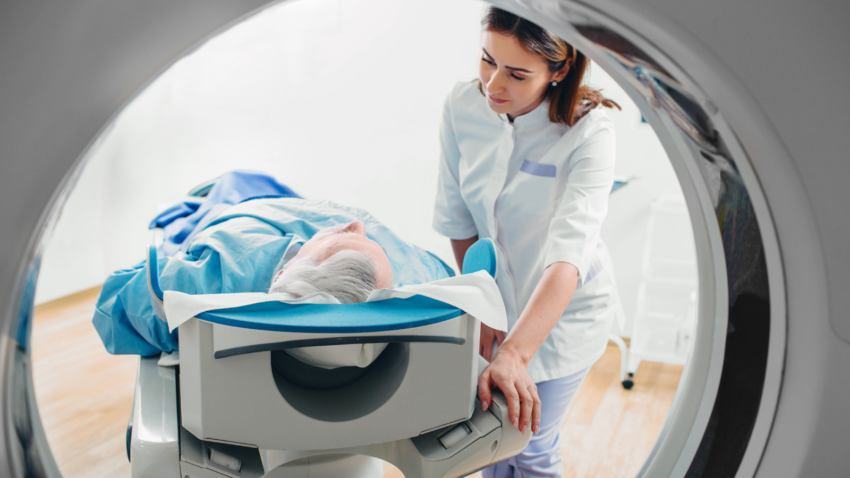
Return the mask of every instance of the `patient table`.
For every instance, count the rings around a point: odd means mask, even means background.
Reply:
[[[478,354],[479,320],[464,311],[431,298],[416,295],[409,298],[340,305],[319,304],[295,305],[273,302],[201,313],[179,326],[180,357],[166,356],[140,359],[132,415],[126,438],[133,478],[362,477],[383,475],[383,460],[396,466],[407,478],[463,476],[520,452],[531,438],[530,432],[523,435],[510,423],[506,399],[496,390],[490,408],[482,412],[477,397],[477,377],[487,364]],[[367,367],[320,368],[298,361],[285,352],[287,348],[388,342],[386,349]],[[492,243],[484,239],[468,250],[464,273],[484,270],[494,276],[496,269]],[[155,248],[149,249],[148,280],[156,315],[165,317],[162,291],[158,285]]]

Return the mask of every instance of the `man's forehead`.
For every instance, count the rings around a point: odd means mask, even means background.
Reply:
[[[340,224],[328,227],[327,227],[318,231],[313,235],[312,239],[319,239],[331,235],[348,232],[346,228],[348,224]]]

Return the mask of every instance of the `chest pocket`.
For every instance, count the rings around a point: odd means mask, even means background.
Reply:
[[[555,165],[543,164],[530,161],[526,159],[521,166],[520,171],[534,176],[551,178],[555,178],[557,170]]]
[[[517,212],[521,212],[530,216],[536,216],[541,215],[548,216],[549,212],[553,209],[557,186],[557,166],[524,160],[517,175],[514,180],[511,188],[510,195],[512,205],[511,209]]]

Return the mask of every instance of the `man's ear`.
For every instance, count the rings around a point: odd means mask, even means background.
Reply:
[[[356,220],[348,224],[342,231],[348,232],[352,232],[361,234],[365,232],[365,225],[362,221]]]

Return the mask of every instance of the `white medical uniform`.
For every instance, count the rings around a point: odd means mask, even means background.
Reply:
[[[446,100],[440,133],[442,152],[433,227],[449,239],[490,238],[497,244],[499,266],[496,279],[506,306],[509,328],[513,326],[528,302],[546,267],[557,262],[567,262],[579,269],[578,287],[564,313],[530,363],[528,371],[535,383],[566,377],[588,368],[604,353],[612,319],[621,320],[622,313],[609,254],[600,236],[614,177],[615,143],[614,126],[607,114],[597,107],[571,127],[550,122],[548,118],[548,101],[510,123],[507,117],[493,113],[474,81],[457,83]]]

